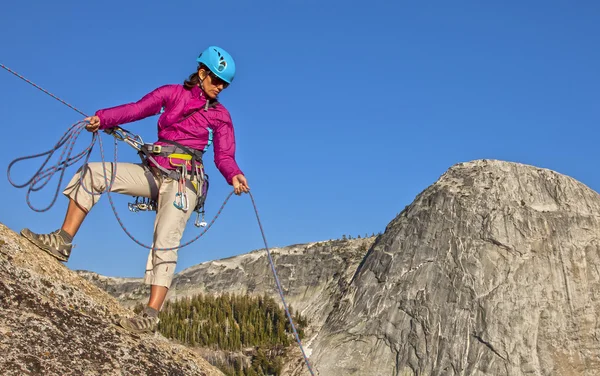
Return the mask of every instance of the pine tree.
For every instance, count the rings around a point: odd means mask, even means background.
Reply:
[[[259,297],[241,296],[226,294],[218,297],[200,294],[190,298],[166,302],[160,316],[159,330],[165,337],[172,338],[190,345],[230,351],[240,350],[247,347],[258,347],[251,366],[247,367],[239,361],[237,367],[235,360],[217,361],[225,374],[234,376],[241,375],[276,375],[280,373],[282,364],[281,357],[285,355],[285,348],[294,341],[285,311],[271,298],[265,294]],[[308,325],[308,320],[290,306],[289,309],[301,339],[304,335],[303,329]]]

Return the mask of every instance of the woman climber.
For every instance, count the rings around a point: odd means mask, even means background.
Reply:
[[[152,285],[148,305],[139,316],[120,320],[120,325],[133,332],[154,332],[158,325],[158,315],[172,281],[177,261],[177,251],[186,225],[202,192],[205,181],[201,155],[214,143],[214,162],[228,183],[233,186],[235,195],[249,192],[248,182],[235,161],[235,141],[233,125],[229,112],[217,99],[220,92],[229,86],[235,75],[235,63],[230,54],[217,46],[210,46],[197,57],[198,67],[182,85],[176,84],[159,87],[136,102],[96,111],[95,116],[86,118],[86,129],[91,132],[107,129],[162,113],[158,120],[158,142],[141,147],[145,162],[140,164],[126,163],[116,163],[116,171],[113,177],[113,164],[97,162],[85,165],[72,179],[63,192],[70,200],[62,227],[50,234],[36,234],[27,229],[22,229],[21,234],[38,247],[61,261],[66,262],[70,257],[73,239],[86,216],[109,184],[110,191],[134,196],[145,197],[157,201],[152,248],[149,253],[144,280],[145,284]]]

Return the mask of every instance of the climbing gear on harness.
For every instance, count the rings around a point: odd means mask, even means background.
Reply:
[[[29,201],[29,195],[36,182],[46,176],[49,181],[55,172],[62,170],[61,179],[65,169],[77,161],[79,156],[87,155],[85,162],[86,165],[90,154],[97,139],[99,144],[102,163],[105,163],[103,146],[101,137],[98,137],[96,131],[92,135],[92,142],[85,150],[74,158],[70,158],[74,143],[81,132],[85,127],[85,122],[76,122],[63,136],[53,149],[47,152],[16,159],[9,164],[8,171],[8,177],[11,184],[19,188],[29,185],[27,196],[28,205],[34,210]],[[299,337],[284,297],[282,288],[277,274],[272,256],[268,246],[255,201],[252,192],[248,192],[250,196],[257,220],[265,246],[270,266],[275,279],[277,288],[289,322],[304,359],[305,363],[310,374],[314,376],[312,368]],[[10,168],[18,161],[50,154],[42,166],[27,183],[17,186],[10,179]],[[118,215],[110,191],[110,187],[105,168],[105,175],[106,191],[111,207],[119,224],[126,234],[137,244],[147,249],[153,249],[135,239],[126,229]],[[65,150],[61,155],[61,160],[53,167],[43,171],[43,168],[53,153],[63,146],[68,140],[70,145],[66,160],[62,160]],[[169,250],[177,248],[181,249],[197,240],[207,232],[219,216],[234,192],[232,190],[226,198],[215,216],[202,233],[190,241],[177,247],[156,250]],[[6,70],[86,117],[87,115],[45,90],[0,63],[0,67]],[[116,173],[117,149],[117,139],[115,136],[115,163],[113,171],[113,177]],[[60,186],[59,182],[55,195],[47,210],[53,205],[57,197]],[[34,190],[41,189],[46,183]]]
[[[229,84],[233,81],[235,74],[235,63],[231,55],[222,48],[215,46],[210,46],[200,53],[197,59],[197,62],[203,64],[215,75],[224,81]]]
[[[135,149],[139,151],[144,144],[143,140],[142,140],[141,136],[132,134],[132,133],[119,127],[116,127],[105,130],[106,134],[107,133],[114,136],[118,141],[123,141],[131,146]]]
[[[72,243],[67,243],[60,233],[60,229],[48,234],[36,234],[26,228],[21,231],[21,235],[42,250],[54,257],[63,262],[67,262],[70,256],[72,248]]]
[[[128,203],[128,207],[131,212],[148,211],[156,211],[157,207],[157,205],[156,201],[149,198],[136,196],[133,203]]]
[[[186,185],[187,179],[187,169],[185,165],[180,169],[180,177],[178,180],[178,190],[175,196],[175,200],[173,201],[173,205],[177,208],[186,212],[189,208],[189,202],[187,194],[187,189]]]
[[[143,144],[138,152],[143,164],[147,164],[148,160],[167,177],[171,178],[175,180],[179,177],[177,172],[173,170],[169,170],[159,165],[156,161],[154,157],[166,157],[170,159],[182,159],[189,163],[190,167],[198,166],[202,164],[203,151],[192,149],[184,146],[174,141],[161,139],[157,142],[170,144],[169,145],[153,144]],[[179,165],[173,167],[179,167]]]
[[[165,143],[168,145],[154,144],[143,144],[138,151],[142,164],[150,170],[158,171],[164,176],[172,179],[178,182],[178,190],[173,205],[180,210],[186,211],[190,209],[190,205],[187,193],[187,188],[192,189],[196,193],[197,199],[192,209],[197,213],[197,218],[194,223],[196,227],[206,227],[206,223],[204,219],[206,196],[208,192],[208,175],[204,173],[204,168],[202,159],[204,152],[184,146],[177,142],[171,140],[159,139],[159,143]],[[168,158],[171,165],[176,168],[171,170],[162,167],[154,158],[159,156]],[[178,163],[174,160],[179,160],[184,163]],[[202,221],[198,220],[202,215]],[[158,207],[155,203],[153,206]]]

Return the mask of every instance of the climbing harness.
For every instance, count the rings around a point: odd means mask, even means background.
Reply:
[[[197,217],[194,223],[195,227],[206,227],[205,214],[204,206],[208,192],[209,181],[208,176],[204,171],[202,159],[204,152],[186,147],[174,141],[163,139],[157,141],[168,145],[157,144],[143,144],[137,150],[143,164],[149,173],[156,171],[164,176],[172,179],[178,182],[178,190],[173,204],[176,208],[186,211],[190,209],[190,204],[187,192],[187,187],[195,192],[197,198],[192,209],[197,213]],[[176,168],[172,170],[164,168],[156,161],[155,157],[164,157],[168,159],[171,166]],[[130,205],[139,210],[154,210],[157,206],[153,200],[148,200],[149,205],[144,205],[141,207],[137,204]]]
[[[26,195],[28,204],[31,209],[38,212],[47,211],[53,206],[58,196],[63,177],[68,167],[85,158],[80,176],[80,184],[89,194],[98,195],[106,193],[115,217],[126,234],[137,244],[148,249],[153,249],[134,238],[124,226],[116,210],[110,191],[117,169],[118,141],[123,141],[142,153],[144,148],[148,148],[141,138],[120,127],[117,127],[104,131],[114,137],[114,162],[110,181],[107,175],[102,139],[97,132],[93,132],[91,143],[81,152],[73,157],[71,157],[76,140],[88,123],[84,121],[79,121],[71,126],[59,140],[52,149],[38,154],[17,158],[9,164],[7,173],[9,182],[17,188],[29,187]],[[83,172],[87,164],[93,147],[97,140],[99,144],[101,160],[103,165],[106,186],[105,192],[95,193],[88,190],[83,183]],[[252,193],[248,192],[250,196],[275,282],[291,328],[302,354],[308,370],[312,376],[314,375],[311,365],[305,352],[283,294],[283,290],[276,271],[273,258],[269,249],[256,204]],[[15,184],[10,177],[10,171],[16,162],[47,156],[43,164],[29,180],[22,184]],[[60,177],[54,196],[49,206],[43,209],[34,208],[29,199],[30,193],[41,190],[51,179],[55,173],[60,171]],[[234,192],[232,191],[228,195],[215,216],[207,226],[204,220],[204,215],[202,211],[202,222],[196,219],[197,226],[206,227],[197,237],[186,243],[177,247],[165,248],[154,248],[154,250],[170,250],[183,248],[193,243],[207,232],[219,216]],[[62,103],[87,118],[86,114],[17,73],[0,63],[0,67],[4,69]],[[136,197],[134,203],[129,203],[129,211],[136,212],[146,210],[156,210],[156,203],[148,199]],[[55,165],[48,168],[44,168],[54,153],[63,147],[67,146],[61,153],[59,161]],[[208,179],[202,168],[201,177],[206,184],[203,184],[202,193],[208,190]],[[187,177],[187,157],[183,157],[184,162],[181,174]],[[203,209],[206,196],[197,202],[195,209],[201,204]],[[192,174],[195,176],[201,172],[192,167]],[[183,146],[184,151],[190,155],[195,153]],[[161,146],[159,153],[170,149]],[[182,157],[184,153],[170,153]],[[183,191],[188,180],[185,180]],[[174,144],[179,147],[183,145]]]

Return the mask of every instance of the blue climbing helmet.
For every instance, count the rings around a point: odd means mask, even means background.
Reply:
[[[211,72],[224,81],[229,84],[233,81],[235,73],[235,63],[231,55],[220,47],[214,46],[210,46],[200,53],[196,61],[205,65]]]

